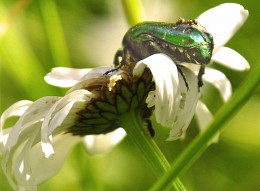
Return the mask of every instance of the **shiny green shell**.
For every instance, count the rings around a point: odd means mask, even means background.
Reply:
[[[151,55],[157,53],[162,53],[166,54],[172,58],[176,63],[176,64],[185,62],[188,63],[192,63],[202,65],[208,64],[211,58],[214,44],[212,35],[204,31],[199,29],[197,25],[193,23],[185,23],[179,22],[175,23],[153,22],[145,22],[138,24],[128,30],[124,37],[123,42],[123,54],[122,58],[123,62],[127,62],[126,59],[130,59],[133,61],[138,61]]]

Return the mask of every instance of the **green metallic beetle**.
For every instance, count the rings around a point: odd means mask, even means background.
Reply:
[[[176,23],[154,22],[144,22],[136,25],[129,29],[125,35],[122,42],[123,48],[117,51],[115,56],[114,63],[116,68],[122,68],[132,63],[135,63],[153,54],[159,53],[163,53],[167,55],[176,63],[178,70],[182,76],[185,82],[187,89],[189,89],[187,81],[184,74],[181,69],[180,63],[188,63],[197,64],[201,66],[198,76],[198,83],[199,89],[203,84],[202,80],[202,76],[204,73],[205,66],[209,63],[211,58],[214,45],[212,35],[202,30],[198,29],[198,24],[196,20],[185,20],[181,18]]]

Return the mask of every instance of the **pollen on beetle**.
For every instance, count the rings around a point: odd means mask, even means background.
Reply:
[[[113,75],[112,77],[111,75],[108,85],[108,86],[110,92],[114,86],[115,88],[116,83],[118,80],[122,80],[122,76],[120,75]]]

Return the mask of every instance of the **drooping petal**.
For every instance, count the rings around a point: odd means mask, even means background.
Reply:
[[[244,9],[244,7],[238,4],[232,3],[225,3],[210,9],[202,14],[198,17],[198,21],[202,28],[203,29],[207,31],[213,35],[214,43],[214,49],[213,54],[228,41],[234,34],[243,24],[246,20],[248,16],[248,11]]]
[[[21,116],[33,102],[28,100],[21,100],[23,101],[19,101],[10,106],[7,110],[5,110],[1,116],[0,124],[2,128],[3,126],[3,125],[6,119],[13,116]]]
[[[241,71],[247,70],[251,67],[250,66],[246,59],[234,50],[227,47],[222,47],[218,49],[212,57],[212,60],[218,62],[218,63],[223,65],[229,68],[234,70]]]
[[[44,156],[41,152],[41,145],[39,144],[32,148],[31,152],[30,153],[30,157],[32,173],[37,184],[38,184],[50,178],[56,174],[60,169],[62,166],[67,155],[74,146],[80,141],[81,141],[81,138],[77,136],[73,136],[70,134],[60,134],[55,136],[54,135],[52,143],[55,153],[52,158],[48,159],[44,157]]]
[[[89,91],[85,90],[77,90],[60,99],[55,103],[52,106],[49,110],[44,119],[42,124],[41,131],[41,141],[43,152],[44,152],[46,157],[48,158],[54,154],[54,151],[52,145],[52,134],[53,134],[55,130],[57,131],[61,131],[64,127],[67,128],[70,126],[66,123],[65,119],[71,123],[73,124],[76,119],[77,115],[77,111],[78,111],[82,110],[85,106],[85,105],[93,96]],[[71,112],[71,111],[74,105],[74,112]],[[55,129],[59,127],[59,130],[57,130]],[[67,125],[61,125],[65,123]]]
[[[94,78],[110,76],[116,74],[121,70],[117,69],[119,70],[113,70],[116,68],[109,66],[105,66],[101,67],[93,68],[89,73],[84,76],[83,76],[82,80],[86,80]]]
[[[183,77],[179,73],[180,85],[180,96],[181,98],[179,104],[174,107],[177,107],[177,112],[175,117],[174,115],[174,123],[172,127],[171,126],[172,129],[168,138],[166,139],[169,141],[175,140],[183,137],[185,132],[189,125],[195,113],[196,106],[199,98],[198,80],[196,74],[195,76],[194,72],[187,68],[183,67],[181,69],[184,74],[185,74],[187,82],[189,86],[189,90],[188,90],[184,81]]]
[[[201,130],[202,132],[207,127],[212,120],[213,119],[213,115],[212,114],[204,103],[200,101],[199,100],[196,108],[196,118],[198,122],[199,127]]]
[[[32,146],[38,142],[40,142],[40,127],[42,122],[48,111],[55,102],[61,98],[54,96],[48,96],[50,97],[45,97],[38,100],[33,103],[26,101],[29,105],[16,123],[12,128],[4,129],[4,137],[7,137],[6,143],[3,149],[3,158],[2,167],[9,180],[10,184],[15,188],[18,181],[14,181],[15,178],[19,180],[31,188],[31,190],[34,190],[34,180],[30,178],[31,176],[31,170],[28,160],[29,152]],[[17,106],[21,105],[18,102],[16,105]]]
[[[33,102],[31,101],[26,100],[22,100],[22,101],[17,102],[11,106],[6,110],[2,113],[0,120],[0,152],[3,152],[4,147],[7,141],[7,136],[5,135],[3,135],[3,130],[5,121],[9,118],[15,116],[20,116],[24,114],[24,113]]]
[[[57,155],[55,146],[55,142],[60,133],[62,134],[66,131],[63,129],[71,127],[75,121],[77,116],[77,112],[82,109],[85,105],[93,96],[89,91],[83,89],[75,91],[62,98],[61,97],[51,96],[42,98],[34,102],[26,101],[19,102],[10,107],[1,117],[1,132],[5,121],[9,117],[16,115],[20,115],[20,117],[13,127],[5,129],[1,136],[1,152],[3,155],[2,167],[11,185],[15,189],[36,190],[37,188],[37,184],[53,175],[59,170],[66,155],[70,149],[75,143],[75,141],[71,140],[67,142],[68,146],[61,145],[57,147],[65,150],[58,153],[57,163],[53,159]],[[65,140],[61,140],[57,142],[61,142],[64,143]],[[37,144],[37,149],[33,150],[33,149]],[[42,166],[45,162],[47,166]],[[42,171],[38,171],[42,167]]]
[[[2,167],[3,171],[5,174],[11,186],[12,186],[16,191],[19,184],[23,184],[24,181],[26,183],[24,184],[32,185],[33,180],[31,174],[30,169],[31,168],[27,166],[29,161],[24,161],[23,159],[27,160],[28,153],[33,143],[37,143],[36,138],[39,140],[39,136],[38,138],[36,134],[40,132],[40,123],[36,123],[26,128],[20,128],[24,130],[22,131],[21,131],[18,138],[16,142],[16,144],[12,145],[9,149],[5,149],[3,154]],[[10,129],[4,129],[4,134],[11,132]],[[36,186],[31,186],[29,190],[36,190]],[[9,135],[8,138],[10,137]]]
[[[180,97],[179,80],[177,68],[174,62],[167,56],[163,54],[155,54],[143,60],[139,61],[136,65],[134,69],[133,74],[137,76],[141,76],[145,68],[148,67],[152,73],[155,83],[156,88],[155,89],[155,114],[157,122],[163,126],[170,127],[176,122],[173,116],[175,116],[177,111],[175,106],[180,104]]]
[[[3,154],[4,152],[6,143],[8,139],[9,134],[11,130],[9,127],[8,129],[6,129],[2,130],[1,134],[0,145],[0,154]],[[5,133],[3,133],[4,130]]]
[[[200,129],[201,131],[201,132],[205,130],[213,119],[213,115],[212,114],[204,103],[200,101],[199,100],[196,108],[196,112],[195,115]],[[217,136],[216,135],[212,141],[214,143],[218,142],[219,134]]]
[[[15,145],[21,132],[25,130],[27,128],[31,126],[31,125],[40,121],[42,121],[51,105],[59,99],[59,97],[55,96],[48,96],[50,97],[45,97],[38,100],[32,103],[30,102],[27,103],[31,105],[27,108],[27,109],[21,116],[14,126],[9,134],[8,139],[6,143],[5,149],[9,149],[14,145]]]
[[[232,93],[232,89],[231,84],[227,77],[221,72],[217,70],[208,68],[206,68],[205,73],[203,76],[203,79],[210,83],[216,88],[218,89],[222,97],[225,102],[231,97]]]
[[[122,72],[120,69],[116,69],[112,67],[99,67],[93,69],[79,80],[78,83],[73,86],[67,93],[69,93],[79,89],[83,89],[94,82],[97,84],[105,81],[104,79],[107,78],[109,79],[112,75],[114,75],[118,74]],[[99,85],[101,85],[100,83]]]
[[[55,175],[60,169],[68,153],[75,144],[81,140],[81,138],[76,136],[71,136],[71,134],[64,134],[56,135],[53,139],[53,147],[55,151],[55,155],[51,158],[47,159],[42,152],[41,148],[40,139],[40,123],[35,123],[37,124],[32,125],[21,132],[18,140],[16,144],[9,150],[5,152],[3,156],[2,167],[12,187],[16,190],[20,189],[27,190],[37,190],[37,184],[42,182]]]
[[[126,133],[123,128],[119,128],[111,132],[106,134],[98,135],[88,135],[84,137],[84,143],[86,147],[87,152],[91,155],[93,155],[104,154],[108,152],[125,137]]]
[[[29,137],[25,137],[28,138],[21,141],[24,141],[21,147],[19,143],[19,145],[17,148],[16,145],[13,149],[14,154],[12,158],[14,161],[14,177],[16,181],[17,181],[20,188],[23,187],[26,189],[33,190],[37,190],[37,185],[36,185],[34,177],[31,170],[31,164],[30,157],[31,149],[38,136],[40,132],[40,128],[37,124],[37,127],[31,130]],[[38,153],[41,154],[42,156],[42,153]]]
[[[92,70],[93,69],[78,69],[62,67],[56,67],[58,68],[53,68],[50,73],[47,74],[44,78],[47,83],[55,86],[62,87],[71,87],[77,83],[82,77]]]

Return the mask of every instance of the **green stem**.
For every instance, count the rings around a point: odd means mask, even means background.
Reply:
[[[124,114],[120,117],[120,126],[124,127],[129,137],[137,146],[140,150],[147,161],[154,171],[158,177],[160,177],[165,174],[165,172],[169,171],[170,165],[167,160],[154,141],[151,137],[147,130],[143,126],[143,121],[139,112],[134,110],[132,110],[128,113]],[[178,178],[176,180],[173,185],[177,191],[182,191],[186,190]]]
[[[196,137],[192,142],[176,160],[172,165],[171,169],[165,174],[163,176],[160,180],[155,183],[151,190],[156,191],[163,190],[168,187],[171,182],[179,176],[184,173],[184,170],[191,166],[196,159],[205,151],[209,142],[223,127],[239,110],[249,99],[252,94],[259,84],[260,82],[260,64],[257,64],[257,67],[249,74],[247,78],[240,87],[234,94],[231,100],[224,106],[219,111],[214,118],[214,120],[204,132]]]
[[[124,10],[125,15],[129,25],[132,26],[142,21],[142,17],[141,4],[139,0],[121,0],[122,5]]]
[[[71,67],[69,52],[67,48],[67,44],[65,38],[59,14],[57,9],[56,2],[53,0],[42,0],[44,1],[39,1],[42,14],[43,22],[48,40],[51,52],[53,57],[54,63],[56,67],[59,66]]]

